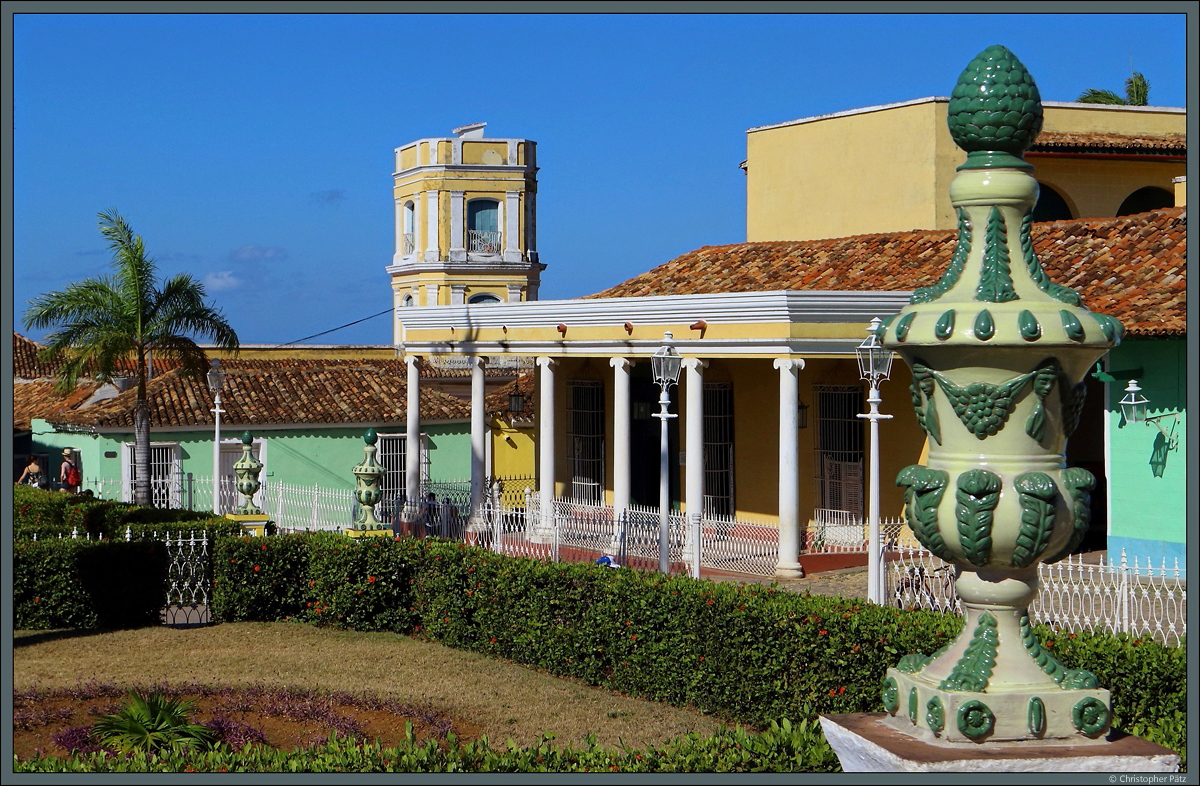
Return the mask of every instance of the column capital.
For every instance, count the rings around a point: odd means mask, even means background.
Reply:
[[[709,361],[700,358],[692,357],[682,359],[682,365],[684,368],[696,370],[703,370],[709,366]]]
[[[785,358],[776,358],[773,362],[773,367],[780,370],[802,370],[805,366],[805,361],[801,358],[794,358],[789,357]]]
[[[560,362],[555,358],[546,356],[539,356],[536,360],[536,364],[543,369],[553,370]]]
[[[611,357],[609,360],[609,366],[615,369],[627,370],[633,366],[634,362],[630,358],[622,357]]]
[[[411,368],[415,367],[420,362],[421,358],[419,355],[411,354],[406,354],[403,359],[406,365]]]
[[[469,355],[467,363],[472,368],[482,368],[486,367],[488,358],[482,355]]]

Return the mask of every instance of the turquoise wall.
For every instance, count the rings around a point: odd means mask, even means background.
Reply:
[[[252,431],[255,438],[266,440],[266,471],[263,477],[296,485],[354,488],[354,477],[350,470],[364,459],[363,428],[331,428],[318,431],[290,429]],[[133,441],[133,432],[97,435],[55,432],[44,420],[33,420],[33,451],[50,456],[50,473],[56,478],[62,450],[68,446],[79,451],[81,470],[85,479],[98,478],[117,480],[121,479],[123,443]],[[431,478],[435,480],[457,480],[470,478],[470,446],[469,427],[465,424],[428,424],[423,428],[427,434]],[[151,430],[151,442],[175,442],[179,444],[181,472],[207,478],[212,474],[213,450],[213,432]],[[222,442],[240,437],[245,428],[222,428]],[[403,430],[388,429],[386,433],[399,433]]]
[[[1167,438],[1153,424],[1125,422],[1119,403],[1125,393],[1126,379],[1108,383],[1109,477],[1109,506],[1108,548],[1111,559],[1118,559],[1122,548],[1130,558],[1151,559],[1156,567],[1164,557],[1169,567],[1177,557],[1181,567],[1185,565],[1186,528],[1187,460],[1185,397],[1187,364],[1184,339],[1128,339],[1110,353],[1105,368],[1113,373],[1142,368],[1141,376],[1137,378],[1143,396],[1149,399],[1149,416],[1178,414],[1178,418],[1164,417],[1156,422],[1178,442],[1176,448],[1169,448]]]

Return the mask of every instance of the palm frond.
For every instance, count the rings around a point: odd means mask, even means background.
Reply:
[[[1127,102],[1112,91],[1089,88],[1082,93],[1077,100],[1078,103],[1106,104],[1107,105],[1123,105]]]
[[[1126,104],[1133,106],[1148,106],[1149,83],[1141,72],[1134,72],[1131,77],[1127,79],[1125,83],[1126,95]]]

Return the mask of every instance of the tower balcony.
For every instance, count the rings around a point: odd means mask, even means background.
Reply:
[[[469,254],[497,255],[501,253],[501,231],[467,230],[468,250]]]

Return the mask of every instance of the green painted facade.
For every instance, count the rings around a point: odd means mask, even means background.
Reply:
[[[282,482],[294,485],[353,489],[355,484],[352,468],[363,461],[363,436],[368,426],[356,427],[308,428],[249,428],[256,441],[263,440],[266,448],[259,451],[266,465],[260,479],[269,482]],[[122,477],[122,455],[125,443],[133,443],[133,431],[96,434],[56,432],[44,419],[34,419],[32,425],[33,453],[49,457],[48,475],[57,480],[62,450],[68,447],[78,451],[81,472],[87,489],[90,480],[101,479],[109,490],[101,496],[116,498]],[[424,424],[431,480],[461,480],[470,477],[470,442],[469,425],[465,423]],[[178,443],[179,470],[186,477],[189,472],[200,479],[212,476],[213,456],[213,431],[165,429],[151,430],[151,443]],[[222,443],[225,450],[238,445],[246,427],[239,424],[222,428]],[[404,434],[403,425],[395,428],[376,428],[379,434]]]
[[[1110,353],[1105,368],[1113,374],[1142,369],[1137,381],[1149,403],[1146,414],[1153,416],[1178,414],[1178,418],[1164,417],[1156,421],[1177,444],[1170,448],[1167,437],[1151,423],[1126,423],[1120,406],[1127,382],[1123,379],[1107,384],[1109,486],[1108,549],[1110,558],[1117,560],[1123,548],[1131,561],[1136,557],[1144,564],[1148,557],[1156,568],[1164,558],[1170,568],[1177,557],[1181,568],[1186,566],[1187,443],[1186,438],[1186,341],[1182,338],[1163,339],[1127,339]]]

